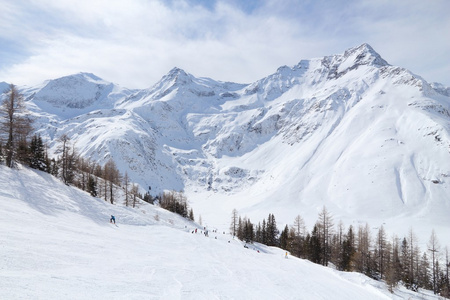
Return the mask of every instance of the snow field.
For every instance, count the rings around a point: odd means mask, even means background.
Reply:
[[[414,294],[400,288],[394,295],[388,293],[383,283],[374,281],[360,274],[339,272],[294,257],[284,258],[285,252],[280,249],[254,244],[244,248],[242,243],[221,232],[216,233],[209,229],[209,237],[204,235],[200,226],[151,205],[142,205],[138,210],[109,204],[100,199],[96,199],[78,190],[64,185],[47,174],[25,169],[20,171],[8,169],[0,165],[0,295],[0,299],[221,299],[402,299],[408,297],[414,298]],[[117,226],[109,223],[110,213],[116,216]],[[424,299],[434,299],[429,294]],[[193,234],[194,227],[199,230]],[[159,221],[154,218],[158,213]]]

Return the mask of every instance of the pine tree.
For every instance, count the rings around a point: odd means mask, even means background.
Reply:
[[[255,241],[259,243],[262,243],[262,234],[261,223],[260,221],[256,227],[255,236]]]
[[[153,204],[154,204],[154,197],[153,199],[149,192],[146,192],[144,195],[143,200],[148,203]]]
[[[350,224],[347,234],[342,243],[342,256],[340,262],[339,269],[345,271],[351,271],[352,269],[352,263],[355,252],[355,248],[354,243],[355,237],[353,232],[353,228]]]
[[[344,235],[345,227],[341,219],[338,224],[336,232],[332,235],[331,242],[331,250],[330,261],[340,270],[340,266],[342,265],[343,251],[343,245],[345,238],[345,233]]]
[[[242,219],[239,215],[238,222],[238,228],[236,236],[239,240],[243,240],[243,224]]]
[[[245,217],[243,221],[244,225],[243,232],[243,240],[248,243],[253,242],[255,234],[254,231],[254,227],[250,220],[250,219]]]
[[[401,260],[402,269],[401,278],[403,282],[408,289],[412,289],[413,282],[411,266],[410,264],[411,258],[412,252],[411,254],[410,246],[406,238],[405,237],[402,241],[401,245],[400,262]]]
[[[261,243],[267,245],[268,238],[267,237],[267,227],[265,219],[263,219],[261,227]]]
[[[308,249],[308,259],[314,263],[319,264],[322,262],[322,253],[323,255],[322,247],[320,239],[318,226],[317,223],[316,224],[313,228],[313,230],[309,236],[309,233],[307,237]]]
[[[48,169],[46,156],[45,149],[42,139],[40,135],[34,135],[31,140],[29,150],[30,155],[29,166],[32,168],[37,169],[42,171],[46,171]]]
[[[53,158],[50,160],[50,164],[49,168],[50,172],[49,173],[54,176],[57,177],[59,173],[59,166],[57,161]]]
[[[289,230],[288,225],[285,225],[285,227],[282,231],[280,235],[279,243],[279,247],[285,250],[288,250],[289,232]]]
[[[269,214],[267,221],[266,228],[266,245],[271,246],[277,246],[278,242],[277,240],[277,236],[279,232],[276,226],[276,222],[275,218],[273,214]]]
[[[97,197],[97,184],[93,176],[91,175],[89,175],[88,182],[88,191],[93,197]]]
[[[0,163],[2,163],[4,159],[3,151],[2,148],[2,144],[0,140]]]

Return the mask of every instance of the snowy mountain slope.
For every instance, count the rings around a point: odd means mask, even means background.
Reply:
[[[377,299],[438,299],[429,292],[423,291],[419,294],[400,288],[390,295],[383,283],[375,281],[361,274],[340,272],[293,257],[284,258],[284,252],[279,249],[256,245],[246,248],[227,234],[212,233],[206,238],[198,229],[198,234],[190,233],[198,225],[151,205],[143,204],[137,209],[110,204],[64,184],[47,174],[27,169],[12,170],[0,165],[0,243],[1,247],[0,266],[0,299],[7,299],[162,299]],[[108,223],[110,213],[116,216],[117,226]]]
[[[0,82],[0,93],[3,93],[5,91],[9,88],[9,84],[5,82]]]
[[[151,88],[138,91],[123,90],[116,98],[100,93],[112,85],[85,73],[64,78],[62,86],[54,82],[54,87],[45,85],[26,95],[40,133],[50,143],[52,152],[56,151],[57,139],[63,132],[71,137],[82,154],[102,164],[112,157],[123,172],[127,171],[131,179],[140,184],[145,191],[151,185],[153,194],[165,189],[185,190],[195,210],[201,213],[205,221],[218,223],[226,229],[232,208],[254,220],[260,220],[272,212],[280,223],[291,223],[297,214],[303,215],[310,227],[314,223],[319,209],[325,204],[337,219],[343,219],[347,225],[367,221],[378,227],[383,222],[403,231],[420,222],[427,223],[419,228],[421,239],[425,242],[432,228],[442,232],[449,227],[450,201],[449,197],[450,155],[450,101],[445,87],[429,84],[420,77],[400,67],[390,65],[366,43],[341,54],[301,61],[293,67],[282,66],[272,75],[247,85],[219,82],[209,79],[197,78],[177,68],[173,69]]]
[[[81,73],[47,81],[40,89],[32,88],[24,92],[30,94],[28,97],[32,103],[39,107],[42,111],[55,114],[62,119],[68,119],[91,111],[97,109],[109,109],[114,107],[117,101],[133,93],[133,90],[125,89],[111,83],[109,83],[90,73]]]

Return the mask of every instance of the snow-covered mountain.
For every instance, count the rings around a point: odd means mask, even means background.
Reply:
[[[401,67],[390,65],[366,43],[341,54],[301,61],[293,67],[283,66],[267,77],[250,84],[239,84],[195,77],[178,68],[173,69],[151,88],[142,90],[129,90],[107,82],[91,74],[83,73],[49,81],[38,87],[23,89],[29,108],[36,119],[35,126],[55,152],[58,137],[65,133],[70,137],[82,155],[102,164],[113,157],[121,171],[125,172],[145,190],[150,186],[154,194],[164,189],[185,190],[194,208],[208,222],[229,223],[229,215],[234,207],[253,220],[260,220],[273,212],[282,223],[291,223],[296,215],[301,213],[310,225],[316,220],[318,210],[325,204],[337,219],[343,219],[346,224],[368,221],[375,226],[385,223],[392,227],[408,229],[410,225],[416,224],[415,229],[428,236],[431,228],[444,232],[450,224],[450,101],[448,88],[438,84],[429,84],[422,78]],[[416,228],[421,222],[428,225]]]

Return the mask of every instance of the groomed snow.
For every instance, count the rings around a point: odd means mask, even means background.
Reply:
[[[209,237],[202,235],[200,226],[153,206],[143,204],[137,209],[110,204],[64,184],[47,174],[28,169],[12,170],[0,165],[0,299],[224,299],[432,299],[438,299],[429,293],[415,294],[403,289],[396,290],[394,294],[390,294],[383,283],[372,280],[361,274],[340,272],[292,257],[285,259],[283,250],[257,245],[250,245],[245,249],[242,243],[221,232],[213,233],[214,228],[209,228]],[[117,226],[109,223],[110,214],[116,215]],[[191,232],[198,227],[198,234]]]

